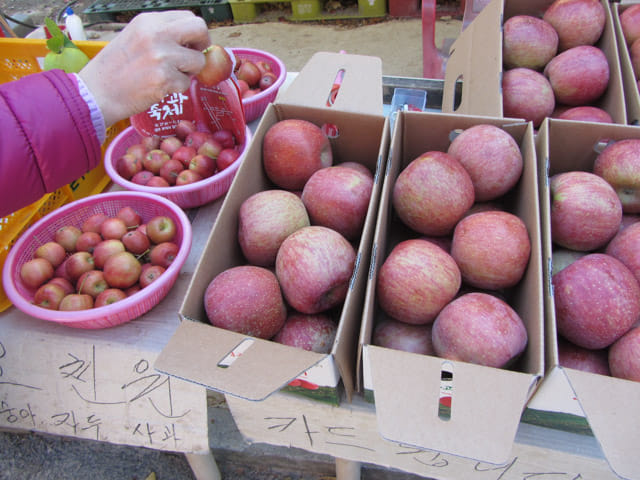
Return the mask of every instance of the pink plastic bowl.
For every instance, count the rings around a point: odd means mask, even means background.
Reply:
[[[159,195],[170,200],[185,209],[201,206],[219,198],[227,192],[242,161],[251,139],[251,131],[247,125],[245,140],[240,157],[228,167],[222,171],[210,177],[188,185],[165,187],[149,187],[131,182],[120,176],[115,168],[116,162],[126,151],[129,147],[140,142],[141,136],[131,125],[121,132],[109,145],[105,153],[104,162],[105,170],[113,182],[128,190]]]
[[[184,263],[191,249],[192,237],[191,225],[185,213],[174,203],[157,195],[135,192],[122,191],[95,195],[68,204],[48,214],[33,225],[21,235],[8,254],[3,269],[3,284],[7,297],[19,309],[30,316],[76,328],[97,329],[112,327],[139,317],[151,309],[163,299],[173,286]],[[132,206],[140,215],[145,223],[156,215],[165,215],[173,219],[177,228],[175,241],[180,247],[175,260],[157,280],[133,295],[110,305],[86,310],[69,312],[49,310],[32,304],[35,291],[25,286],[20,279],[20,267],[33,257],[35,250],[44,243],[53,239],[55,231],[64,225],[74,225],[80,227],[85,219],[96,213],[104,213],[113,217],[123,206]]]
[[[262,61],[266,61],[271,67],[277,78],[276,82],[268,88],[249,98],[242,100],[245,114],[245,121],[248,123],[260,117],[266,109],[269,103],[274,101],[280,88],[284,82],[287,73],[284,63],[277,57],[267,52],[261,50],[246,48],[230,48],[238,59],[246,59],[253,62]]]

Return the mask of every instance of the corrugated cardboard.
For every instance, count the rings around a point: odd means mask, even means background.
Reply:
[[[367,398],[374,397],[378,426],[382,436],[388,440],[494,463],[504,462],[510,453],[522,412],[543,373],[543,294],[537,173],[532,124],[520,122],[512,124],[503,119],[433,113],[402,112],[398,117],[393,133],[388,166],[381,196],[366,294],[360,342],[362,371],[362,387]],[[508,300],[524,321],[528,331],[529,341],[525,354],[511,370],[486,367],[455,361],[444,361],[437,357],[407,353],[371,345],[371,338],[376,321],[383,316],[376,302],[375,289],[378,271],[395,242],[420,236],[403,228],[393,211],[391,197],[393,186],[398,175],[414,158],[429,150],[447,151],[452,133],[481,123],[489,123],[499,126],[512,135],[519,145],[524,159],[523,174],[517,186],[503,198],[505,207],[524,221],[529,231],[532,249],[529,264],[523,280],[509,292]],[[439,417],[442,366],[451,368],[453,372],[453,389],[450,419],[445,421]]]
[[[503,117],[502,90],[501,86],[503,69],[502,60],[502,23],[515,15],[523,14],[541,17],[545,10],[554,0],[493,0],[487,5],[460,35],[451,48],[445,75],[442,112]],[[616,123],[627,124],[623,84],[614,25],[608,0],[601,0],[607,15],[604,32],[596,45],[602,49],[609,61],[610,71],[610,79],[608,89],[595,105],[609,112]],[[461,81],[462,86],[461,93],[456,93],[456,86]]]
[[[611,467],[617,474],[625,478],[640,478],[640,395],[640,383],[559,367],[556,322],[551,282],[552,250],[548,177],[557,173],[575,170],[591,171],[597,154],[608,140],[619,140],[627,138],[640,138],[640,128],[629,126],[548,119],[542,125],[536,141],[541,182],[540,189],[545,289],[546,357],[547,373],[530,406],[547,413],[548,426],[565,429],[577,423],[576,418],[583,412]],[[559,398],[543,388],[550,378],[556,383],[554,391],[565,391],[571,398]],[[571,388],[562,387],[563,373]],[[577,399],[580,408],[576,409],[574,404]]]
[[[348,399],[354,390],[357,337],[360,327],[361,312],[376,211],[381,187],[380,173],[387,155],[388,141],[388,124],[382,113],[382,75],[381,60],[375,57],[319,52],[312,57],[277,103],[269,105],[258,126],[246,156],[226,197],[207,241],[179,312],[182,322],[156,362],[155,369],[197,383],[226,394],[257,401],[284,387],[299,375],[308,381],[318,375],[326,380],[314,390],[307,391],[312,397],[335,403],[340,399],[339,383],[341,379]],[[269,127],[278,121],[289,118],[305,119],[319,126],[330,124],[337,126],[339,135],[331,140],[335,163],[348,160],[365,164],[375,175],[374,187],[364,228],[357,250],[357,259],[349,290],[341,313],[337,336],[331,352],[327,355],[310,352],[216,328],[208,323],[203,304],[204,293],[209,283],[217,274],[230,267],[246,263],[237,241],[237,216],[241,203],[252,194],[274,187],[262,169],[262,140]],[[252,345],[225,368],[217,365],[248,337]],[[333,106],[327,107],[327,101],[338,72],[343,72],[339,93]]]
[[[626,43],[620,24],[620,14],[627,8],[635,3],[640,3],[640,2],[623,2],[619,4],[615,2],[611,4],[612,13],[618,46],[622,77],[624,87],[625,103],[627,115],[627,123],[637,125],[640,121],[640,94],[638,90],[637,81],[631,62],[629,47]]]

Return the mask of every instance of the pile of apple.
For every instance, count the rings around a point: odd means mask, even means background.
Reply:
[[[518,286],[529,264],[531,244],[528,228],[522,219],[500,205],[504,197],[515,188],[522,174],[523,160],[519,146],[513,137],[499,127],[487,124],[478,124],[464,130],[453,139],[446,151],[427,151],[405,165],[394,182],[391,201],[396,220],[389,228],[398,229],[400,223],[409,229],[398,243],[392,245],[377,274],[376,297],[380,311],[372,339],[374,345],[498,368],[510,367],[526,348],[529,339],[523,321],[506,300],[511,289]]]
[[[551,234],[554,245],[552,278],[558,335],[559,365],[640,382],[640,221],[640,139],[624,139],[611,143],[596,157],[592,171],[568,171],[555,174],[549,180],[551,212]]]
[[[637,80],[639,81],[637,84],[640,85],[640,3],[628,7],[620,13],[620,24],[629,54],[633,71]]]
[[[503,112],[505,117],[523,118],[538,127],[546,117],[609,123],[614,123],[608,111],[592,105],[607,91],[610,77],[610,68],[604,52],[596,45],[604,30],[606,18],[605,9],[600,0],[556,0],[544,11],[542,18],[522,14],[511,17],[503,24],[503,64],[505,69],[502,80]]]
[[[193,121],[182,120],[177,123],[174,134],[163,138],[159,136],[143,136],[139,142],[128,147],[123,155],[117,159],[114,166],[117,173],[125,179],[137,184],[152,187],[166,187],[187,185],[208,178],[230,166],[240,155],[240,151],[232,132],[224,129],[213,132],[199,131]]]
[[[34,291],[33,303],[43,308],[64,311],[84,310],[111,304],[132,295],[158,279],[172,263],[178,254],[179,246],[175,241],[176,225],[172,218],[159,214],[144,224],[141,217],[131,206],[120,209],[114,217],[99,213],[89,216],[80,227],[71,224],[63,226],[56,230],[52,239],[42,244],[35,250],[33,258],[21,265],[20,277],[24,285]]]
[[[272,67],[269,62],[262,60],[253,61],[249,59],[240,57],[236,55],[236,64],[234,72],[236,77],[236,81],[242,99],[248,99],[272,86],[277,80],[277,76],[273,71]]]
[[[209,320],[214,326],[322,353],[331,351],[337,328],[335,318],[346,297],[356,260],[355,244],[361,235],[373,187],[373,174],[364,164],[348,161],[335,164],[329,140],[318,126],[302,119],[286,119],[273,124],[265,134],[262,146],[262,166],[273,187],[253,194],[244,200],[239,208],[237,241],[247,263],[226,269],[214,277],[208,286],[204,298],[205,309]]]

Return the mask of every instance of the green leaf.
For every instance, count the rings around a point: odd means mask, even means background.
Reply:
[[[57,53],[61,53],[64,48],[78,48],[69,38],[58,26],[51,18],[47,17],[45,19],[45,24],[48,30],[51,35],[51,38],[47,40],[47,46],[52,52]]]

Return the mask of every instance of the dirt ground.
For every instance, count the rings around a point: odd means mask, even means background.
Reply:
[[[211,35],[214,42],[227,47],[257,48],[274,54],[284,62],[288,71],[299,71],[315,52],[344,50],[349,53],[376,56],[382,58],[383,74],[407,77],[422,77],[422,22],[420,18],[395,18],[388,16],[381,19],[369,20],[310,22],[292,22],[284,20],[287,12],[267,11],[256,18],[257,23],[237,24],[229,22],[211,24]],[[56,18],[68,3],[89,25],[90,21],[82,12],[96,2],[87,0],[74,2],[56,0],[43,1],[31,0],[0,0],[0,12],[8,16],[29,15],[31,22],[41,25],[45,16]],[[435,45],[439,48],[456,38],[461,31],[462,21],[455,8],[447,7],[455,15],[439,15],[435,33]],[[109,40],[125,23],[108,23],[88,26],[89,38]]]

